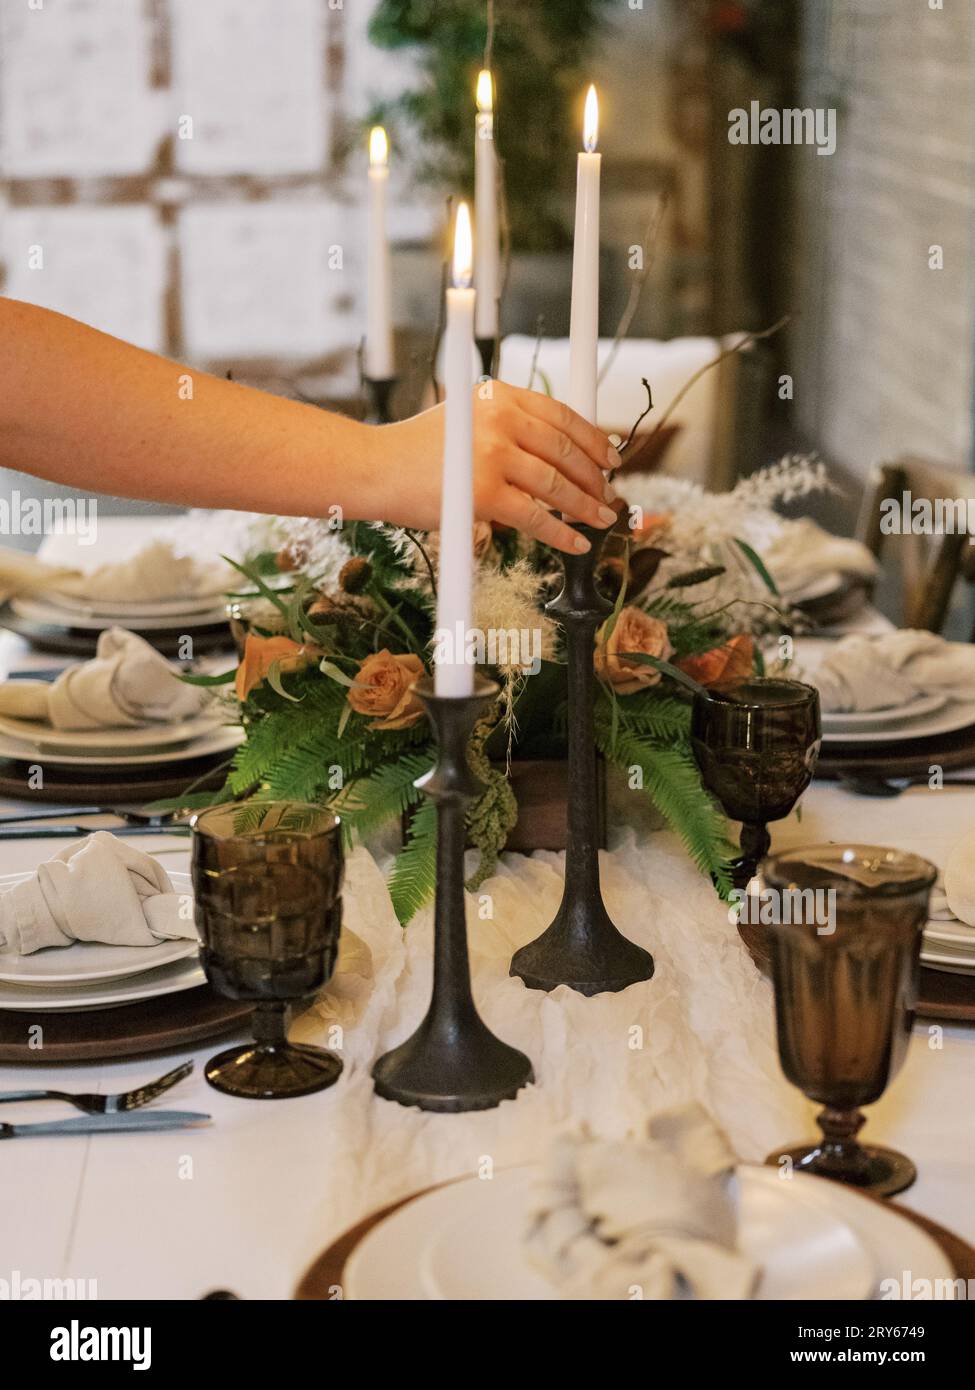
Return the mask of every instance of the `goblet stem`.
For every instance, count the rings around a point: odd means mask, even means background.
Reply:
[[[263,1045],[286,1044],[285,1003],[280,1001],[259,1002],[255,1009],[252,1022],[252,1029],[255,1041]]]
[[[760,862],[767,855],[771,845],[771,838],[765,823],[746,823],[742,824],[740,839],[741,856],[731,864],[733,886],[743,890],[755,875]]]
[[[845,1181],[856,1181],[869,1168],[869,1155],[855,1138],[865,1122],[865,1117],[858,1109],[844,1110],[827,1105],[817,1117],[817,1123],[822,1132],[824,1141],[810,1165],[824,1176],[834,1175]]]
[[[855,1138],[866,1119],[856,1108],[842,1109],[827,1105],[816,1118],[824,1139],[820,1143],[795,1147],[776,1151],[766,1159],[767,1164],[780,1166],[786,1159],[794,1170],[848,1184],[882,1196],[890,1196],[910,1186],[916,1178],[916,1169],[911,1160],[899,1152],[876,1145],[862,1145]]]

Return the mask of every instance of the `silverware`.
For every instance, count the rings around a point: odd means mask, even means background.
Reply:
[[[194,1063],[189,1060],[153,1082],[126,1092],[113,1095],[102,1095],[91,1093],[69,1093],[56,1090],[29,1090],[0,1092],[0,1103],[36,1100],[62,1100],[89,1114],[111,1114],[132,1111],[146,1105],[174,1086],[192,1072]]]
[[[8,814],[0,816],[0,825],[11,825],[63,818],[70,816],[113,815],[132,825],[162,826],[171,822],[175,813],[171,811],[165,812],[142,812],[107,806],[90,806],[54,807],[27,814]]]
[[[147,1112],[94,1115],[39,1123],[21,1124],[0,1123],[0,1140],[21,1137],[68,1134],[85,1135],[112,1132],[171,1130],[202,1125],[210,1122],[211,1116],[200,1112],[180,1111],[151,1111]]]
[[[0,829],[0,840],[29,840],[50,838],[81,837],[98,832],[118,836],[160,835],[190,836],[189,826],[175,825],[152,826],[148,825],[131,825],[120,827],[96,827],[74,824],[62,826],[16,826]]]

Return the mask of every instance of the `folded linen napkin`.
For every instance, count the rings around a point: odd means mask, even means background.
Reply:
[[[835,643],[808,677],[819,687],[822,710],[829,712],[869,711],[894,706],[922,693],[941,693],[949,697],[968,698],[975,696],[975,646],[946,640],[928,631],[904,629],[873,636],[853,634]]]
[[[611,1142],[585,1135],[563,1136],[554,1146],[526,1240],[529,1258],[560,1290],[564,1298],[575,1300],[628,1299],[637,1288],[644,1299],[740,1299],[752,1296],[760,1270],[737,1250],[737,1184],[734,1173],[735,1157],[723,1136],[700,1105],[693,1104],[655,1116],[648,1124],[646,1139]]]
[[[44,721],[61,730],[84,730],[175,722],[198,715],[208,700],[203,690],[183,683],[163,656],[136,634],[116,626],[100,633],[94,659],[68,667],[51,683],[26,679],[8,680],[0,684],[0,713],[19,718]]]
[[[191,556],[177,553],[170,541],[155,539],[127,559],[101,565],[90,571],[51,565],[30,554],[12,550],[0,550],[0,600],[22,593],[43,594],[62,593],[81,599],[117,600],[127,602],[151,602],[214,595],[215,599],[225,585],[224,570],[212,565],[202,566]]]
[[[782,520],[777,536],[762,550],[763,558],[782,594],[797,593],[823,575],[835,571],[870,579],[878,573],[878,562],[866,546],[856,540],[832,535],[810,518]]]
[[[35,876],[0,895],[0,953],[29,954],[48,947],[68,946],[77,941],[93,941],[125,946],[152,946],[163,940],[197,938],[189,897],[176,892],[159,862],[114,835],[98,832],[70,845],[39,867]]]

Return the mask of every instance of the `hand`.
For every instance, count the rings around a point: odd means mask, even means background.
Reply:
[[[487,395],[484,383],[474,388],[474,502],[476,519],[508,525],[560,550],[579,553],[590,549],[587,541],[552,513],[553,508],[571,519],[604,529],[616,522],[616,512],[608,505],[616,496],[603,474],[620,460],[605,434],[565,405],[541,394],[494,381]],[[432,530],[439,526],[439,500],[442,463],[444,405],[440,405],[419,416],[377,431],[377,444],[387,463],[378,466],[390,486],[404,489],[397,506],[395,496],[387,498],[387,519]]]

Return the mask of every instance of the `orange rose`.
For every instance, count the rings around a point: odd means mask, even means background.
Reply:
[[[710,686],[744,679],[752,673],[754,661],[754,644],[751,635],[740,634],[730,638],[725,644],[698,655],[685,658],[677,663],[680,669],[704,686]]]
[[[622,653],[640,653],[667,661],[673,652],[665,624],[636,607],[623,607],[607,640],[606,633],[611,619],[604,623],[597,634],[594,662],[597,675],[615,688],[617,694],[624,695],[655,684],[660,680],[661,672],[652,666],[630,661]]]
[[[404,729],[413,725],[423,716],[423,706],[413,691],[413,685],[426,672],[422,661],[416,654],[394,654],[385,649],[368,657],[363,661],[355,678],[357,684],[349,690],[347,698],[350,706],[357,713],[373,717],[373,728],[384,730]]]
[[[302,645],[285,636],[263,636],[250,632],[246,637],[242,659],[237,669],[235,686],[237,698],[242,703],[251,691],[265,680],[272,665],[277,661],[282,672],[296,671],[309,664],[322,654],[320,649],[312,645]]]

